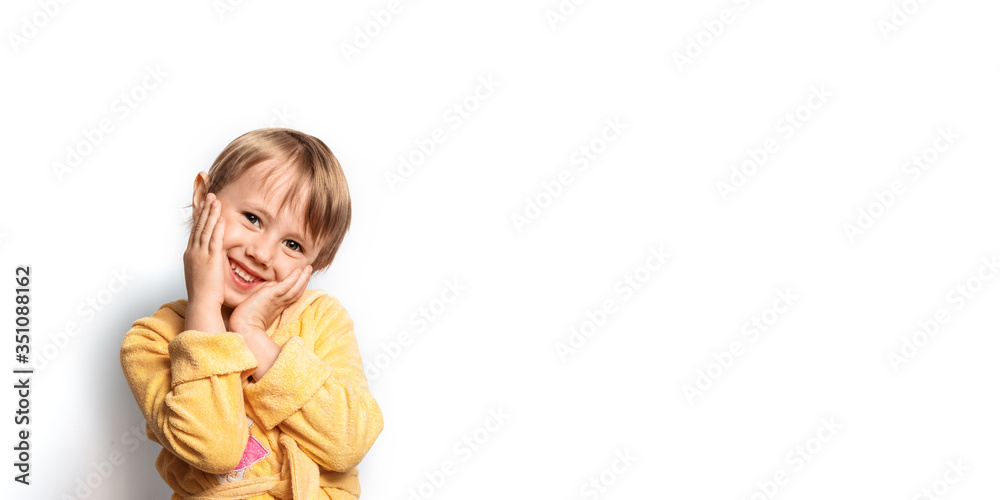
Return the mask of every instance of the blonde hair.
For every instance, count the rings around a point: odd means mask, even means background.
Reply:
[[[345,175],[337,159],[325,144],[313,136],[289,128],[264,128],[248,132],[238,137],[226,146],[213,163],[208,172],[209,178],[207,193],[217,193],[258,164],[270,160],[274,160],[293,169],[293,174],[307,186],[308,194],[305,200],[305,225],[308,236],[317,242],[319,250],[312,265],[315,271],[323,270],[331,264],[350,226],[351,214],[350,196]],[[299,190],[289,188],[281,201],[280,210],[284,210],[287,204],[299,195]],[[259,176],[258,182],[267,182],[279,169],[273,168]]]

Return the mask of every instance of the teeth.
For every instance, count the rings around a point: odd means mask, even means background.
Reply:
[[[240,268],[233,263],[230,268],[242,279],[247,282],[252,282],[256,280],[248,275]]]

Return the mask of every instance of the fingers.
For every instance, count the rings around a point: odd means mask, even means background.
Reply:
[[[309,281],[312,269],[311,265],[307,265],[301,272],[299,276],[297,281],[290,291],[292,294],[292,299],[293,301],[299,297],[305,289]]]
[[[211,254],[216,255],[221,254],[222,250],[224,233],[225,233],[225,218],[218,217],[211,239],[209,250]]]
[[[275,287],[274,293],[277,301],[285,305],[292,303],[299,297],[304,290],[311,274],[312,267],[308,265],[303,269],[296,269],[291,273]]]
[[[210,247],[215,239],[214,230],[217,224],[221,219],[220,215],[221,209],[221,202],[216,198],[214,194],[209,193],[200,205],[197,219],[197,223],[193,229],[191,238],[189,242],[189,246],[200,248]]]
[[[307,266],[303,269],[296,269],[281,281],[270,281],[264,284],[234,310],[233,315],[230,320],[232,325],[233,318],[239,318],[239,321],[259,321],[265,330],[274,320],[280,311],[299,299],[305,289],[312,271],[312,266]]]
[[[297,273],[301,271],[297,269],[280,281],[269,281],[260,286],[251,296],[251,298],[257,298],[269,300],[276,304],[280,304],[283,300],[284,296],[297,281]]]
[[[284,299],[284,297],[298,282],[301,277],[302,269],[295,269],[278,284],[275,288],[275,295],[280,299]]]
[[[202,235],[204,228],[207,223],[208,219],[210,205],[206,205],[211,202],[214,196],[211,192],[197,205],[194,219],[196,222],[192,230],[189,245],[199,246],[202,241]]]
[[[219,220],[219,214],[221,210],[221,203],[213,197],[206,211],[208,214],[207,221],[202,231],[201,238],[202,245],[209,246],[212,244],[214,235],[213,231]]]
[[[192,209],[193,210],[192,215],[193,224],[190,232],[188,246],[190,247],[195,244],[202,224],[203,214],[202,206],[204,205],[204,201],[196,202]]]

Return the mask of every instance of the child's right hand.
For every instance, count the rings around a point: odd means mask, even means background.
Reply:
[[[183,256],[186,284],[189,304],[196,303],[220,309],[224,302],[225,284],[226,256],[223,251],[222,246],[225,229],[225,219],[221,218],[221,204],[211,192],[194,209],[193,218],[196,222],[193,226],[188,245]]]

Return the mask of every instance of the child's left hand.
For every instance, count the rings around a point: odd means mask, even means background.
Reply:
[[[300,298],[305,289],[312,271],[311,265],[307,265],[304,269],[297,269],[287,276],[280,282],[269,282],[262,285],[242,303],[234,309],[229,319],[230,330],[243,336],[258,333],[264,333],[281,311]]]

